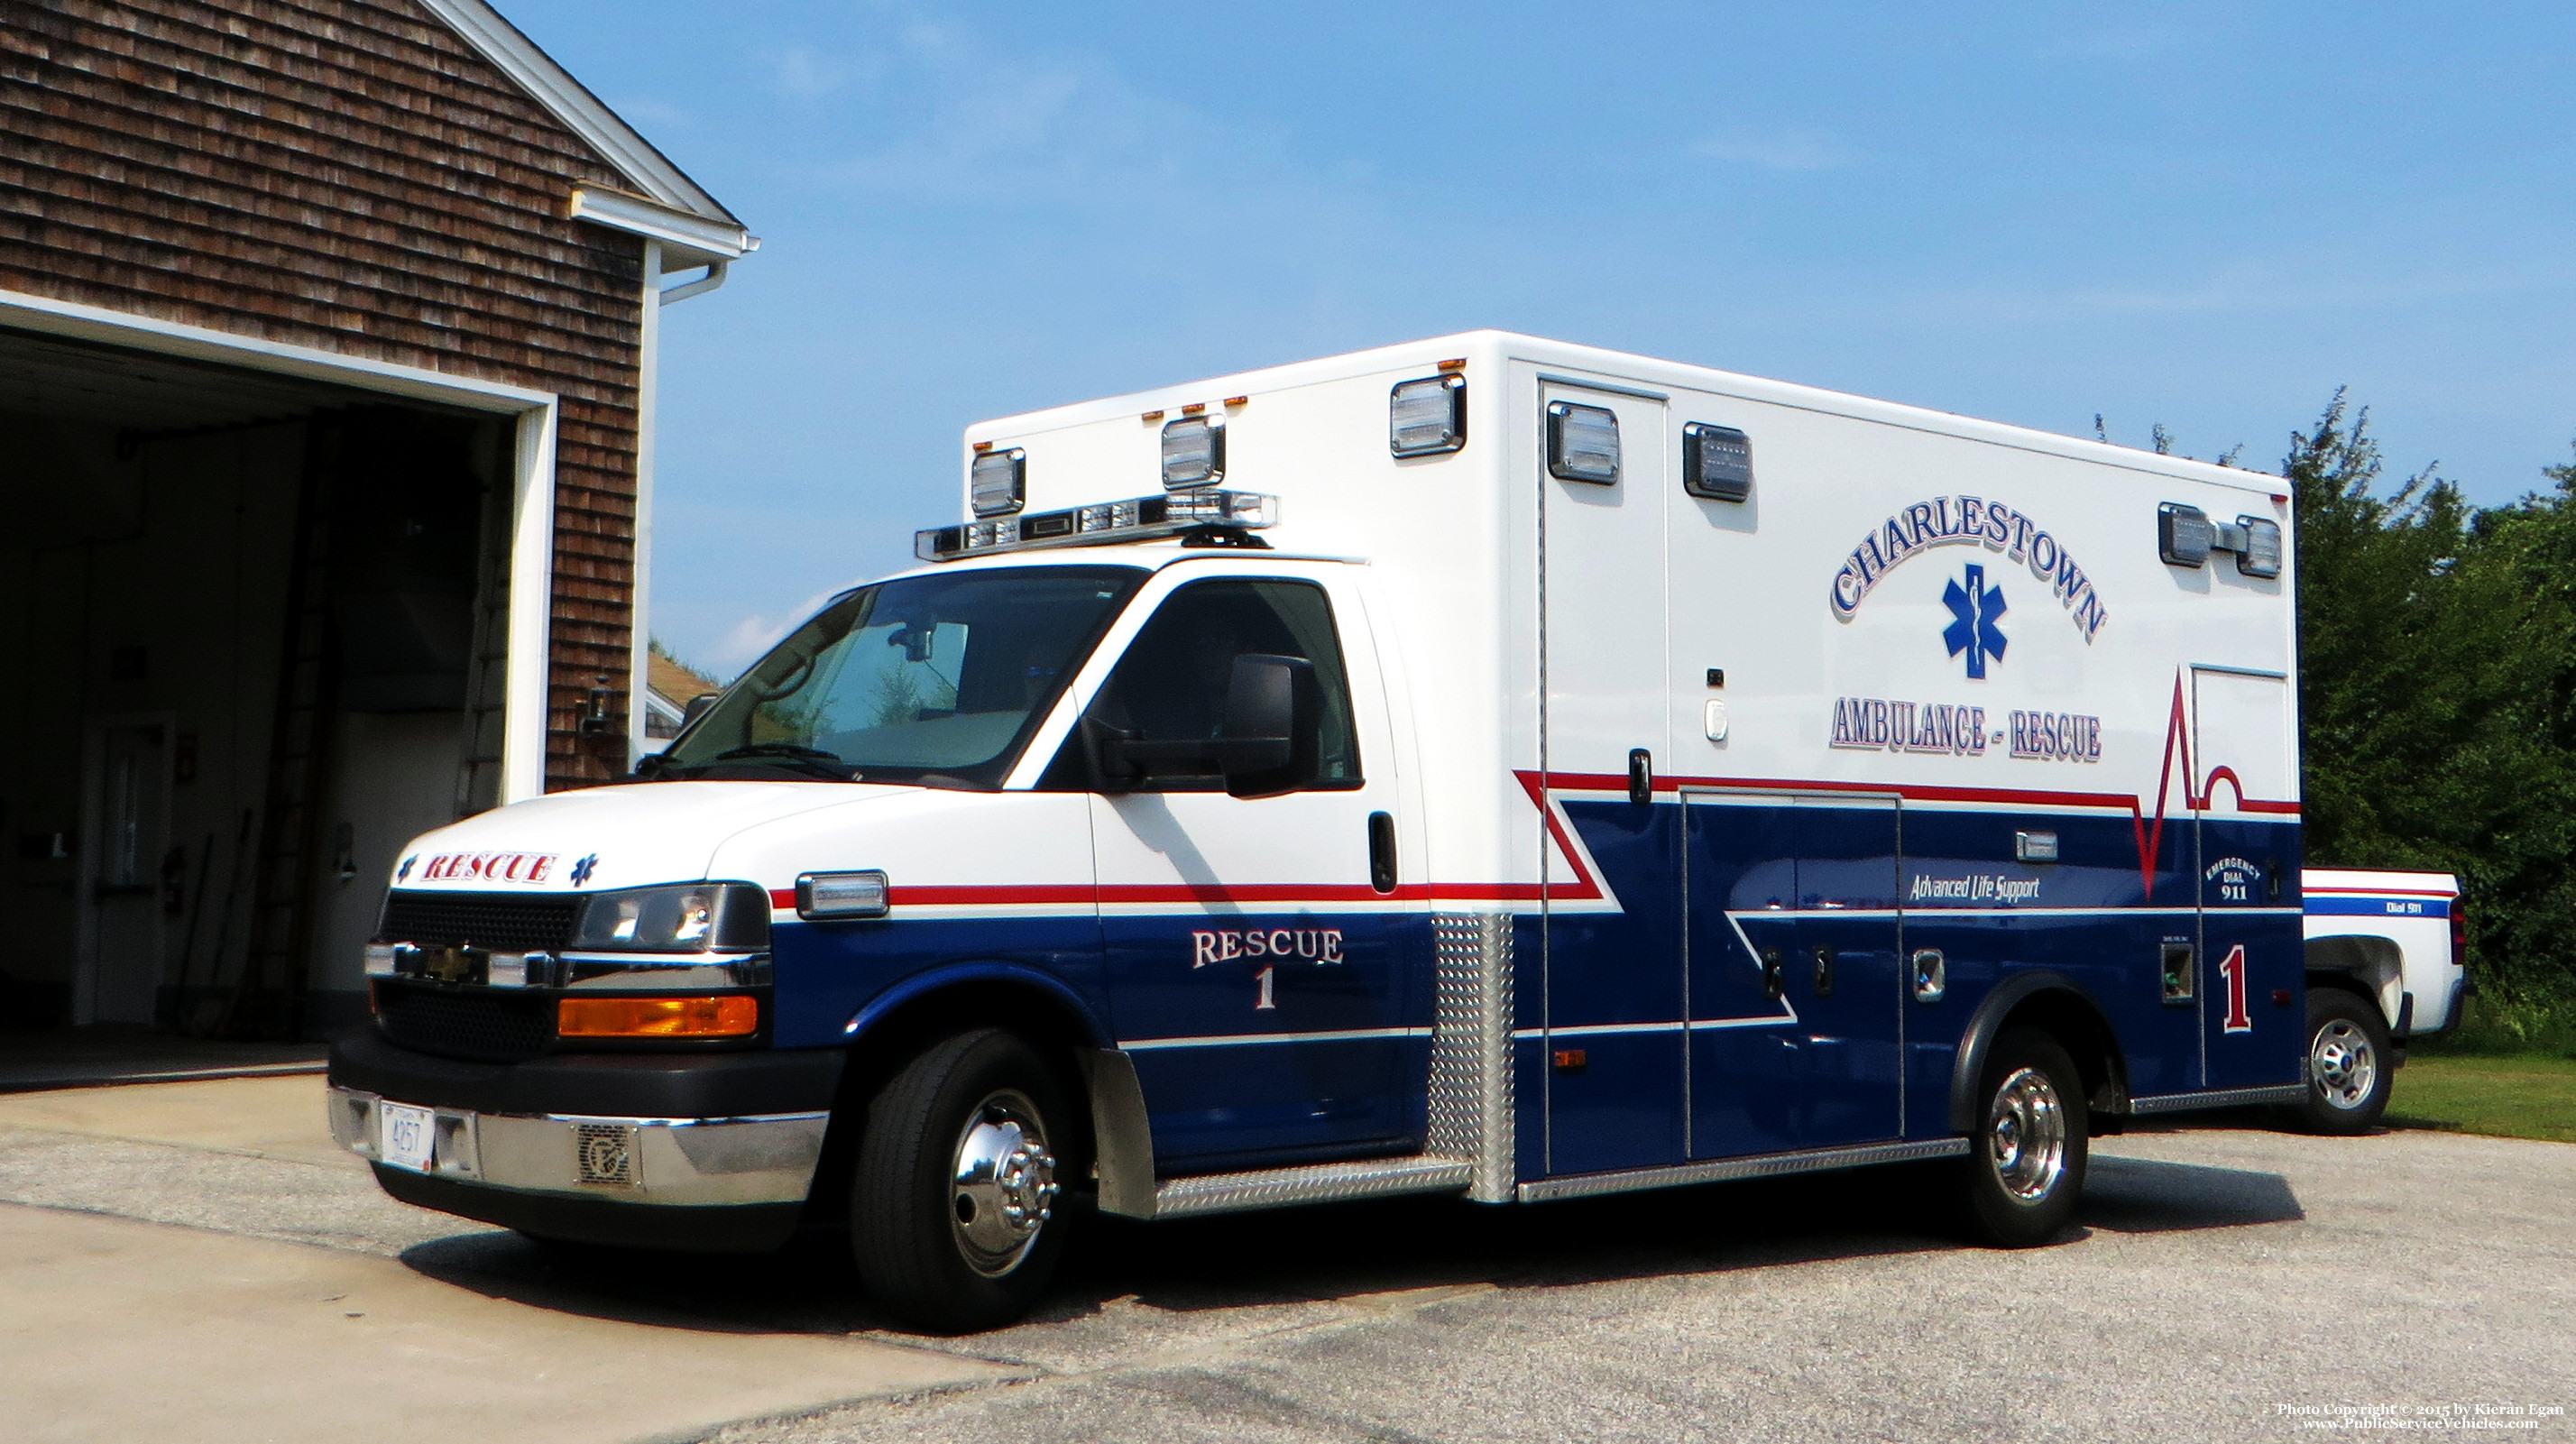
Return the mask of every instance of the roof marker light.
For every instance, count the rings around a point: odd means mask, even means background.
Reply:
[[[1223,416],[1196,416],[1170,421],[1162,429],[1160,450],[1162,483],[1167,490],[1212,486],[1222,482],[1225,468],[1225,422]]]
[[[1620,445],[1617,414],[1604,408],[1553,400],[1546,408],[1547,466],[1550,474],[1559,479],[1600,484],[1617,484],[1620,470]]]
[[[1449,453],[1463,449],[1467,436],[1466,378],[1455,374],[1442,375],[1398,383],[1390,389],[1390,450],[1395,457],[1404,458]]]
[[[976,456],[970,466],[970,502],[972,511],[979,517],[1005,515],[1018,512],[1025,504],[1025,451],[1019,447],[1004,451],[987,451]]]
[[[1181,493],[1075,507],[1047,513],[984,520],[916,532],[916,556],[932,562],[1056,546],[1117,544],[1177,536],[1206,526],[1261,530],[1278,524],[1279,499],[1265,494],[1216,490],[1195,490]]]

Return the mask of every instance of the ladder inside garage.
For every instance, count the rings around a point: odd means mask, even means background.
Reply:
[[[337,412],[319,412],[308,423],[303,474],[287,564],[286,604],[244,962],[219,1015],[202,1011],[192,1031],[235,1037],[298,1037],[305,968],[317,903],[322,793],[329,779],[336,718],[337,642],[331,622],[332,509],[345,447],[346,420]]]
[[[477,468],[482,488],[479,553],[459,766],[454,797],[454,814],[460,819],[499,805],[508,678],[508,622],[510,603],[510,551],[514,506],[508,466],[488,460]]]

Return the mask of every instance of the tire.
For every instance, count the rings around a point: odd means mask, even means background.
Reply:
[[[2010,1028],[1995,1039],[1979,1083],[1982,1120],[1964,1167],[1966,1215],[1971,1236],[1994,1247],[2025,1248],[2050,1243],[2070,1225],[2086,1173],[2089,1114],[2080,1073],[2062,1046],[2049,1034],[2030,1028]]]
[[[979,1028],[934,1044],[893,1076],[869,1103],[851,1184],[851,1236],[855,1264],[871,1295],[902,1322],[929,1333],[961,1333],[997,1327],[1018,1320],[1045,1285],[1062,1251],[1069,1218],[1060,1195],[1059,1174],[1069,1175],[1072,1113],[1060,1078],[1028,1044],[1004,1031]]]
[[[2393,1052],[2385,1020],[2372,1002],[2344,988],[2327,986],[2310,989],[2307,998],[2306,1097],[2292,1109],[2299,1125],[2307,1132],[2330,1136],[2353,1136],[2374,1130],[2387,1107],[2393,1080]]]

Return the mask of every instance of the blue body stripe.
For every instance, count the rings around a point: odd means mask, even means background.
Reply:
[[[1570,800],[1564,807],[1623,910],[1524,912],[1517,919],[1518,1132],[1523,1179],[1795,1148],[1948,1134],[1947,1097],[1961,1031],[1990,987],[2020,971],[2049,968],[2077,982],[2109,1020],[2137,1095],[2298,1081],[2302,983],[2300,916],[2268,890],[2299,875],[2295,821],[2174,821],[2142,874],[2130,820],[1879,808]],[[1433,976],[1428,912],[1336,912],[1329,904],[1266,913],[929,917],[776,925],[776,1038],[780,1047],[838,1046],[905,999],[953,981],[1019,979],[1064,1001],[1100,1040],[1152,1042],[1134,1053],[1167,1174],[1418,1150],[1426,1131]],[[1207,928],[1341,931],[1339,959],[1198,959],[1190,934]],[[2198,947],[2197,997],[2177,1006],[2162,999],[2161,963],[2167,943]],[[1911,998],[1907,959],[1919,948],[1943,953],[1949,992],[1928,1006]],[[2014,831],[2058,832],[2061,863],[2011,863]],[[1551,1057],[1551,1025],[1585,1061],[1561,1070]],[[1779,953],[1783,998],[1766,995],[1762,955]],[[2242,984],[2245,1027],[2228,1029],[2230,986]],[[1274,967],[1265,1009],[1257,975]]]

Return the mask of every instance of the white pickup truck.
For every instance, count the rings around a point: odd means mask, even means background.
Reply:
[[[2307,1001],[2309,1095],[2298,1111],[2312,1132],[2356,1134],[2375,1126],[2388,1102],[2393,1071],[2403,1063],[2409,1041],[2442,1035],[2459,1027],[2465,989],[2465,917],[2457,880],[2452,874],[2314,869],[2302,873]]]

